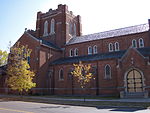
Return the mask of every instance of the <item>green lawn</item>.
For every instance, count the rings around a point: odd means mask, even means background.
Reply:
[[[150,103],[144,102],[139,103],[135,102],[118,102],[98,101],[99,102],[92,101],[88,102],[90,101],[76,101],[56,100],[46,99],[42,99],[32,98],[35,97],[40,97],[38,96],[22,96],[24,97],[16,96],[9,96],[7,97],[0,97],[0,100],[3,101],[9,100],[14,101],[14,100],[21,101],[36,102],[45,103],[56,104],[60,104],[75,105],[87,106],[91,106],[98,107],[98,106],[103,107],[113,107],[111,106],[116,107],[137,107],[146,108],[150,107]],[[68,96],[70,97],[66,96],[68,97],[64,96],[43,96],[41,97],[54,98],[61,98],[66,99],[64,98],[68,99],[73,98],[79,99],[83,99],[83,97],[78,97]],[[109,98],[95,97],[86,97],[86,98],[90,99],[88,98],[97,99],[109,99]],[[115,99],[111,97],[110,98],[111,99]]]

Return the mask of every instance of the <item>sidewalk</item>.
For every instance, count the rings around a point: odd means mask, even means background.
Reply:
[[[86,99],[86,101],[92,101],[90,102],[95,101],[102,101],[100,102],[105,101],[110,102],[108,101],[113,102],[148,102],[149,103],[150,102],[150,98],[146,99]],[[55,98],[41,97],[30,97],[33,98],[37,99],[40,98],[38,99],[52,100],[58,100],[71,101],[84,101],[84,99],[69,99],[59,98]]]
[[[147,99],[138,98],[140,99],[86,99],[86,101],[90,101],[93,102],[91,101],[95,102],[93,101],[98,102],[99,101],[100,102],[104,101],[109,102],[136,102],[141,103],[139,102],[144,103],[142,102],[150,103],[150,98],[145,98]],[[37,99],[50,100],[55,100],[70,101],[84,101],[84,97],[83,99],[67,98],[62,98],[60,97],[56,98],[50,97],[36,96],[22,96],[24,97],[33,99]],[[4,98],[3,97],[7,98],[8,96],[8,98],[15,97],[21,97],[18,95],[0,95],[0,98]]]

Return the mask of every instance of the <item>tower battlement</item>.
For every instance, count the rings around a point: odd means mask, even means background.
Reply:
[[[68,10],[68,6],[66,5],[59,4],[57,8],[58,9],[49,9],[48,12],[44,13],[43,14],[40,10],[37,14],[36,29],[37,38],[38,37],[39,37],[46,40],[51,42],[61,47],[62,46],[64,46],[72,37],[79,36],[82,34],[81,31],[81,19],[80,15],[75,16],[72,11],[70,11]]]

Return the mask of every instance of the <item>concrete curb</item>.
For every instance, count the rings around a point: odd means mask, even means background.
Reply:
[[[144,103],[149,103],[150,102],[150,98],[146,99],[85,99],[86,101],[93,102],[91,101],[98,102],[104,102],[102,101],[109,102],[137,102],[141,103],[139,102]],[[67,101],[84,101],[84,99],[76,99],[72,98],[70,99],[66,98],[62,98],[58,97],[60,98],[47,97],[33,96],[21,96],[24,97],[29,98],[33,99],[31,98],[36,99],[51,100],[58,100],[62,101],[60,100]],[[8,96],[8,98],[15,97],[22,97],[18,95],[0,95],[1,99],[3,97],[7,98]]]

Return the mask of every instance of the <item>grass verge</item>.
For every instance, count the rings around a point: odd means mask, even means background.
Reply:
[[[15,97],[11,96],[13,97],[0,97],[0,101],[18,101],[33,102],[41,103],[56,104],[70,105],[79,106],[85,106],[100,107],[129,107],[134,108],[132,107],[144,108],[148,108],[150,107],[150,103],[146,102],[139,103],[135,102],[112,102],[108,101],[110,102],[106,101],[84,101],[86,102],[82,101],[77,101],[61,100],[56,100],[46,99],[27,97],[25,96],[21,97],[19,96]]]

